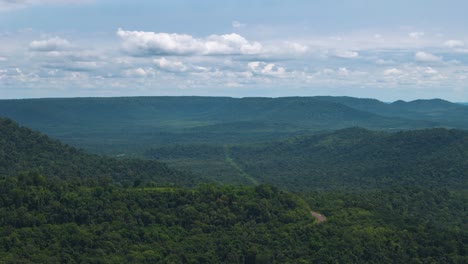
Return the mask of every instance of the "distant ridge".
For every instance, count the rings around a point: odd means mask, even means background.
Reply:
[[[322,96],[312,97],[291,97],[269,98],[253,97],[241,98],[184,96],[180,97],[129,97],[107,98],[69,98],[0,100],[0,116],[12,118],[22,125],[27,126],[70,144],[99,153],[113,154],[141,152],[142,148],[164,144],[183,143],[227,143],[254,142],[291,137],[298,135],[358,126],[369,129],[393,131],[439,127],[468,129],[468,107],[438,99],[407,102],[399,101],[392,103],[386,103],[373,99]]]

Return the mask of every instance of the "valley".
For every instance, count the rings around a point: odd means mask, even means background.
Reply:
[[[466,259],[467,219],[468,134],[463,120],[457,117],[440,120],[434,113],[442,114],[456,106],[441,101],[417,102],[417,109],[406,107],[397,111],[392,105],[355,98],[325,98],[317,104],[316,98],[261,99],[195,98],[42,99],[19,101],[0,101],[0,113],[8,118],[0,118],[0,234],[0,258],[8,262],[64,262],[71,261],[112,263],[135,262],[213,263],[332,262],[393,262],[395,256],[406,263],[431,262],[463,263]],[[362,105],[374,105],[374,114],[348,108]],[[224,102],[210,113],[206,100]],[[236,105],[216,117],[225,102]],[[143,117],[137,116],[150,108],[157,109]],[[339,116],[348,121],[333,122]],[[29,123],[35,130],[22,126]]]

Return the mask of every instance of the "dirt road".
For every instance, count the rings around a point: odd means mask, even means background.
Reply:
[[[311,215],[317,220],[317,224],[319,224],[326,221],[327,220],[326,216],[323,215],[317,212],[311,211]]]

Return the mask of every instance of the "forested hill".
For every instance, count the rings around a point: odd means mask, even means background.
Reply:
[[[348,129],[329,134],[297,138],[286,141],[233,147],[221,146],[221,152],[214,147],[204,154],[195,148],[178,148],[195,151],[197,158],[209,159],[221,153],[229,164],[250,177],[258,170],[257,182],[273,182],[278,186],[307,192],[293,194],[270,185],[242,186],[220,186],[203,184],[195,188],[180,188],[172,185],[188,185],[205,180],[177,172],[158,162],[133,160],[123,161],[87,154],[19,125],[8,119],[0,119],[0,262],[13,263],[466,263],[466,165],[466,132],[441,129],[390,134],[359,129]],[[367,184],[372,181],[369,186],[381,186],[394,175],[400,175],[401,184],[413,185],[346,193],[358,184]],[[326,214],[327,221],[319,224],[312,218],[311,210]],[[362,168],[379,170],[359,177]],[[378,167],[387,159],[396,167]],[[318,188],[334,188],[333,192],[313,192]],[[404,169],[416,165],[413,177]],[[190,158],[190,153],[176,152],[172,158],[182,154]],[[109,177],[121,182],[134,184],[115,184]],[[396,170],[388,175],[384,170]],[[155,181],[140,184],[140,180]],[[435,183],[440,188],[429,188]],[[317,174],[322,170],[330,174]]]
[[[125,98],[83,98],[0,100],[0,116],[9,117],[21,124],[73,145],[98,153],[114,154],[127,153],[133,154],[150,145],[157,146],[162,144],[183,143],[236,143],[255,142],[283,138],[320,131],[333,130],[356,126],[377,130],[388,130],[415,129],[441,127],[468,128],[468,107],[439,100],[424,100],[405,103],[399,102],[388,104],[375,100],[344,97],[304,97],[258,98],[198,97],[127,97]]]
[[[118,182],[134,184],[134,182],[145,181],[153,181],[157,184],[161,184],[192,185],[196,180],[192,175],[184,173],[168,168],[165,164],[155,161],[127,160],[119,160],[93,155],[51,139],[47,136],[24,127],[21,127],[10,119],[0,118],[0,176],[12,176],[22,172],[35,171],[47,177],[74,178],[85,178],[100,179],[111,178]]]
[[[394,133],[374,132],[357,128],[351,128],[332,133],[299,138],[287,141],[235,147],[231,148],[231,156],[244,171],[261,182],[272,182],[295,190],[318,189],[377,188],[396,186],[416,186],[462,188],[468,188],[468,132],[458,130],[436,129],[409,131]]]
[[[467,105],[454,103],[439,99],[423,100],[417,100],[408,102],[400,100],[390,103],[386,103],[373,99],[362,99],[350,97],[337,97],[323,96],[316,99],[342,104],[352,108],[373,113],[378,115],[390,117],[400,117],[408,119],[432,121],[441,125],[451,127],[468,129],[468,124],[466,116],[468,115],[468,109]]]
[[[468,132],[460,130],[434,129],[407,131],[392,133],[365,130],[361,128],[351,128],[329,133],[297,137],[285,140],[253,144],[229,145],[177,145],[150,149],[145,153],[148,157],[160,160],[172,166],[185,168],[227,183],[243,179],[246,183],[270,183],[295,191],[322,190],[356,190],[402,186],[444,187],[453,188],[466,188],[468,184]]]

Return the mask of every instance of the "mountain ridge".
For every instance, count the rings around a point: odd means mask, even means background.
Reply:
[[[373,99],[360,99],[349,97],[291,97],[269,98],[250,97],[244,98],[220,97],[169,97],[68,98],[0,100],[0,116],[10,117],[19,123],[75,146],[87,149],[95,153],[116,155],[122,153],[129,155],[138,153],[149,144],[155,146],[176,142],[223,143],[257,142],[264,140],[280,139],[298,135],[358,126],[374,130],[385,130],[392,131],[438,127],[468,128],[468,121],[463,117],[468,116],[468,107],[450,103],[442,108],[431,103],[425,104],[416,109],[409,102],[400,107]],[[236,129],[222,128],[225,124]]]

